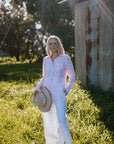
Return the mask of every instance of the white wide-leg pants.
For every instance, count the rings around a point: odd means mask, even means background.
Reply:
[[[52,106],[49,112],[43,113],[44,129],[44,133],[46,144],[71,144],[72,140],[69,129],[66,118],[66,97],[64,97],[64,98],[54,103],[52,103]]]

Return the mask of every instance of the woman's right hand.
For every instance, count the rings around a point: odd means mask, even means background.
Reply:
[[[36,95],[37,94],[40,92],[37,90],[35,90],[33,94],[35,97]]]
[[[34,91],[33,95],[36,96],[36,94],[39,94],[37,93],[42,92],[42,86],[41,86],[39,91],[37,90]]]

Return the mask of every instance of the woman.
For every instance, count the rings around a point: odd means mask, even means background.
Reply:
[[[66,96],[70,90],[74,82],[75,78],[75,74],[73,66],[70,58],[68,55],[64,54],[64,49],[60,40],[57,36],[50,36],[47,41],[46,50],[48,56],[44,57],[43,62],[43,77],[37,86],[34,92],[34,96],[37,92],[38,94],[42,87],[43,86],[47,87],[50,92],[51,92],[52,98],[53,103],[52,104],[50,111],[43,113],[44,128],[44,132],[45,136],[46,144],[71,144],[72,140],[69,129],[66,119]],[[67,86],[66,85],[66,81],[67,75],[69,78],[69,82]]]

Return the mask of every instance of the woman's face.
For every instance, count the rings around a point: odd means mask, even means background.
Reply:
[[[58,53],[58,45],[55,39],[51,39],[49,43],[50,51],[51,49],[52,55],[54,53]]]

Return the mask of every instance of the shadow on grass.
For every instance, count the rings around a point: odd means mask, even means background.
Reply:
[[[114,133],[114,92],[108,91],[104,91],[97,87],[90,86],[92,87],[86,87],[86,88],[84,87],[85,90],[89,91],[90,97],[93,101],[98,108],[99,106],[100,112],[100,120],[105,124],[106,128],[107,128]]]
[[[41,77],[42,69],[42,62],[41,64],[35,63],[30,63],[32,64],[26,63],[22,63],[20,64],[4,64],[0,65],[0,81],[9,81],[7,82],[16,81],[23,81],[34,82],[35,80],[40,78]]]
[[[32,64],[26,63],[22,63],[20,64],[5,64],[0,65],[0,81],[9,81],[7,82],[15,81],[19,82],[20,80],[22,81],[33,82],[41,77],[42,69],[42,63],[38,64],[39,63],[30,63]],[[87,90],[90,94],[90,99],[92,99],[96,106],[98,106],[100,110],[100,119],[110,131],[114,132],[114,94],[113,92],[107,91],[108,92],[103,91],[97,87],[92,87],[93,86],[89,87],[83,87],[83,89]]]

